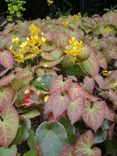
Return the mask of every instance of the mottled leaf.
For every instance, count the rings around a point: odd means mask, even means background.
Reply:
[[[90,77],[86,76],[85,77],[83,80],[83,88],[90,93],[92,93],[93,90],[95,85],[94,79]]]
[[[80,119],[81,115],[82,117],[83,109],[84,101],[82,97],[78,97],[73,100],[71,101],[70,102],[68,106],[67,113],[69,118],[71,122],[71,124],[73,124]]]
[[[104,102],[100,101],[92,103],[91,103],[87,101],[84,106],[84,109],[83,116],[82,116],[85,123],[85,124],[91,128],[96,132],[97,130],[102,124],[104,120],[105,106]]]
[[[8,68],[12,68],[14,63],[14,60],[12,55],[9,51],[5,50],[2,52],[0,52],[0,65],[1,63],[4,67]]]
[[[6,85],[10,84],[15,77],[15,75],[13,74],[9,74],[11,75],[4,76],[4,77],[0,79],[0,87],[6,86]]]
[[[76,155],[77,156],[101,156],[101,150],[100,149],[96,147],[92,148],[92,147],[94,143],[94,139],[95,139],[91,131],[87,131],[87,132],[79,136],[79,137],[77,141],[75,146],[74,151]]]
[[[72,146],[69,146],[65,147],[60,155],[61,156],[77,156],[74,154],[74,150]]]
[[[18,113],[17,112],[13,106],[7,106],[2,112],[0,115],[0,146],[6,146],[10,145],[11,141],[12,142],[16,135],[18,129],[19,121]]]
[[[14,90],[12,88],[8,87],[4,87],[0,88],[0,110],[1,110],[7,106],[7,105],[11,105],[13,97],[14,97]]]

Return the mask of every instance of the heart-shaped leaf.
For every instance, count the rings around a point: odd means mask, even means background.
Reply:
[[[83,80],[83,88],[90,93],[92,93],[93,89],[94,89],[95,83],[93,79],[93,78],[86,76],[85,77]]]
[[[94,139],[95,139],[91,131],[87,131],[87,132],[81,135],[80,136],[77,141],[75,146],[74,151],[76,155],[77,156],[101,156],[101,150],[100,149],[96,147],[92,148],[92,146],[94,143]]]
[[[60,156],[60,154],[63,149],[67,144],[67,134],[65,128],[58,122],[51,123],[46,122],[42,123],[37,129],[36,132],[36,136],[37,144],[40,144],[40,146],[42,150],[42,155],[45,156]]]
[[[12,142],[16,135],[18,129],[19,121],[18,114],[14,107],[12,106],[7,106],[2,112],[0,115],[0,146],[6,146],[10,145],[11,141]]]
[[[86,124],[87,125],[91,128],[96,132],[97,130],[102,124],[104,120],[104,116],[105,112],[104,109],[105,107],[104,102],[100,101],[93,103],[91,103],[87,101],[84,106],[84,109],[83,116],[82,116],[84,121]]]
[[[64,148],[60,156],[76,156],[74,153],[73,147],[72,146],[68,146]]]
[[[11,105],[12,100],[14,96],[14,90],[12,88],[8,87],[2,87],[0,90],[0,110],[1,110],[7,106],[7,105]]]
[[[1,63],[4,67],[8,68],[12,68],[14,63],[14,60],[12,55],[9,51],[5,50],[2,52],[0,52],[0,65]]]
[[[73,124],[80,119],[81,115],[82,117],[83,109],[84,101],[82,97],[77,97],[77,98],[71,101],[70,102],[68,106],[67,113],[69,118],[71,122],[71,124]]]

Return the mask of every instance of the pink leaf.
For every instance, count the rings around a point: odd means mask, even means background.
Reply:
[[[10,74],[6,76],[4,76],[4,77],[0,79],[0,87],[2,87],[6,85],[7,85],[12,82],[12,81],[15,77],[15,75],[14,74]]]
[[[85,98],[85,93],[82,88],[82,87],[77,84],[78,83],[73,83],[71,86],[71,87],[68,92],[69,95],[72,100],[73,100],[78,97],[81,96],[79,97]]]
[[[0,65],[1,63],[4,67],[8,68],[12,68],[14,63],[14,60],[12,55],[9,51],[5,50],[2,52],[0,52]]]
[[[65,147],[60,155],[61,156],[76,156],[74,153],[73,147],[69,145],[70,146]]]
[[[103,88],[104,90],[105,84],[104,79],[101,75],[97,74],[94,78],[96,82],[102,90]]]
[[[72,124],[73,124],[80,119],[81,115],[82,117],[83,109],[84,101],[82,97],[78,97],[74,99],[75,100],[70,101],[70,103],[68,107],[67,112],[69,118]]]
[[[69,104],[70,100],[68,96],[69,95],[66,95],[62,94],[64,95],[60,94],[53,94],[52,105],[52,111],[55,117],[56,118],[60,116],[67,108]]]
[[[94,89],[95,83],[93,79],[93,78],[86,76],[85,77],[83,80],[83,85],[84,89],[90,93],[92,93],[93,89]]]
[[[77,141],[75,146],[74,151],[77,156],[101,156],[101,150],[100,149],[96,147],[92,148],[92,147],[94,143],[94,139],[95,139],[91,131],[87,131],[87,132],[81,135],[80,136]]]
[[[7,146],[11,144],[11,143],[14,139],[16,135],[18,129],[19,121],[18,113],[17,112],[13,106],[7,106],[2,112],[0,115],[1,119],[0,117],[0,146]]]
[[[51,89],[50,87],[50,92],[53,93],[57,91],[57,92],[60,91],[58,92],[63,92],[70,88],[71,84],[72,84],[72,80],[70,79],[65,79],[67,80],[63,81],[63,76],[61,75],[57,76],[56,76],[53,81],[52,84]]]
[[[3,108],[4,108],[8,105],[11,105],[13,97],[14,97],[14,90],[12,88],[8,87],[7,88],[5,87],[3,88],[1,88],[0,91],[0,109],[2,112]]]
[[[94,130],[96,132],[97,130],[102,124],[104,120],[105,105],[103,101],[96,101],[98,102],[91,103],[87,101],[84,106],[83,119],[87,126],[88,126]]]
[[[113,110],[107,106],[106,102],[105,104],[105,119],[109,120],[110,121],[114,121],[114,115],[115,115]]]

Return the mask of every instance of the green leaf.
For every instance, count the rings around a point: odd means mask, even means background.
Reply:
[[[68,139],[69,144],[73,144],[75,140],[75,129],[73,125],[71,125],[70,121],[66,118],[62,118],[62,120],[61,118],[59,122],[65,127],[67,133]]]
[[[37,149],[35,148],[34,148],[30,150],[23,155],[24,156],[39,156],[38,153]]]
[[[52,79],[52,76],[50,75],[45,75],[42,77],[38,77],[36,81],[35,81],[33,85],[38,89],[40,90],[41,89],[45,91],[48,91],[50,87]]]
[[[31,123],[29,119],[26,119],[20,124],[19,129],[17,135],[14,141],[14,144],[18,144],[23,142],[23,141],[27,140],[27,139],[29,136],[30,132],[29,132],[31,127]]]
[[[31,128],[30,131],[30,135],[27,141],[30,148],[32,149],[36,147],[36,138],[33,130]]]
[[[95,134],[95,139],[94,143],[96,144],[104,142],[107,138],[107,132],[105,131],[101,131],[103,130],[99,131]]]
[[[17,148],[16,145],[13,145],[9,148],[1,147],[0,150],[0,156],[16,156],[17,152]]]
[[[106,152],[112,156],[116,156],[117,154],[117,137],[116,137],[111,140],[107,140],[106,143]]]
[[[45,122],[43,123],[37,128],[36,132],[36,136],[37,144],[39,144],[42,150],[42,155],[45,156],[59,156],[64,147],[68,144],[67,141],[68,141],[67,134],[66,130],[65,129],[62,124],[61,124],[58,122],[51,123]]]
[[[40,113],[37,109],[33,109],[33,110],[27,112],[21,115],[24,119],[29,119],[34,118],[40,115]]]

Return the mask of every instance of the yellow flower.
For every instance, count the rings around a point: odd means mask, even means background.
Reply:
[[[30,34],[38,36],[41,31],[40,28],[38,28],[35,24],[31,24],[29,28],[29,30]]]
[[[113,71],[103,70],[102,72],[103,76],[109,76],[112,72]]]
[[[48,5],[49,5],[53,4],[53,0],[47,0]]]
[[[44,96],[44,102],[47,102],[49,98],[49,95],[45,95],[47,96]]]
[[[69,26],[69,22],[66,18],[62,23],[62,25],[66,28],[70,27]]]
[[[12,39],[12,43],[17,46],[18,44],[19,46],[20,41],[18,37]]]
[[[83,42],[82,41],[78,41],[78,40],[74,38],[76,37],[73,37],[69,40],[69,44],[64,51],[65,53],[72,56],[72,61],[75,62],[78,55],[80,55],[81,51],[84,46]]]
[[[76,21],[80,20],[81,18],[81,13],[79,11],[79,13],[73,16],[72,17],[73,20]]]
[[[113,28],[110,27],[110,26],[106,26],[105,25],[104,30],[106,33],[110,33],[113,32]]]

